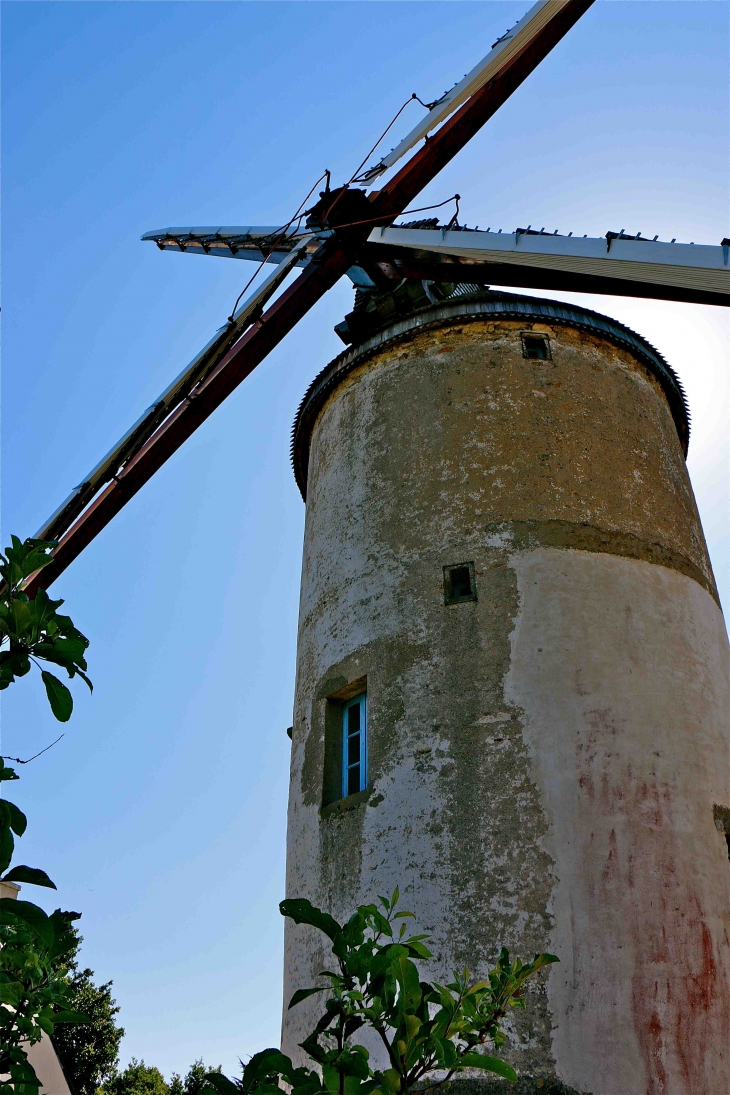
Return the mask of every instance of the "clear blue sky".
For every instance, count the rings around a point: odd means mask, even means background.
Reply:
[[[279,1028],[285,821],[303,508],[288,464],[288,430],[309,379],[342,347],[331,329],[352,304],[350,285],[343,281],[166,466],[54,587],[90,640],[94,697],[81,693],[63,742],[25,771],[17,796],[31,817],[22,860],[50,870],[64,906],[83,911],[84,957],[102,979],[113,978],[127,1033],[122,1054],[181,1071],[198,1055],[232,1070],[238,1058],[277,1041]],[[341,181],[412,91],[433,99],[471,67],[530,4],[526,3],[253,3],[249,2],[7,2],[3,4],[4,328],[4,535],[29,535],[221,324],[250,271],[248,264],[165,253],[138,241],[141,232],[165,225],[275,223],[285,220],[326,166]],[[465,222],[508,229],[527,223],[593,236],[616,230],[715,244],[728,233],[728,6],[726,2],[598,2],[534,75],[425,193],[423,205],[460,191]],[[624,320],[660,348],[684,380],[693,414],[690,469],[726,605],[728,586],[727,419],[728,323],[721,309],[562,294]],[[3,753],[29,755],[59,733],[35,681],[5,693]],[[401,134],[421,115],[409,107]]]

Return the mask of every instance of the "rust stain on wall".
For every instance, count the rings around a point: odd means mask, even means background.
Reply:
[[[673,814],[673,790],[668,784],[637,777],[628,764],[618,774],[611,763],[612,745],[617,746],[622,730],[609,708],[587,711],[587,733],[576,743],[576,767],[581,791],[596,804],[598,814],[614,821],[601,848],[599,833],[590,835],[598,845],[594,850],[595,877],[592,886],[597,907],[608,904],[624,907],[626,937],[635,954],[631,998],[635,1026],[646,1069],[647,1095],[676,1095],[667,1077],[680,1069],[688,1095],[721,1095],[714,1072],[708,1073],[709,1050],[720,1043],[730,1044],[730,984],[718,968],[718,960],[686,854],[678,846],[677,824]],[[655,907],[653,916],[646,916],[647,904]]]

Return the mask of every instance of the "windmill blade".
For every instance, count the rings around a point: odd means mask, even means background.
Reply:
[[[730,271],[727,242],[717,246],[668,243],[610,232],[603,238],[573,237],[521,229],[509,234],[460,229],[421,229],[396,226],[374,229],[369,236],[366,264],[381,261],[391,277],[409,277],[448,282],[493,283],[502,285],[655,298],[726,306],[730,305]]]
[[[303,238],[311,238],[311,231],[291,226],[285,228],[274,226],[231,226],[227,227],[174,227],[150,231],[141,236],[142,241],[153,241],[160,250],[170,250],[180,252],[274,263],[281,263],[293,249],[299,247]],[[306,261],[305,256],[296,263],[302,267]],[[313,244],[313,252],[319,244]]]
[[[391,152],[381,158],[379,162],[364,172],[356,181],[369,186],[421,140],[453,113],[460,106],[489,82],[507,70],[519,57],[524,50],[545,31],[550,22],[562,14],[566,5],[565,0],[538,0],[522,19],[493,44],[489,53],[456,85],[430,106],[429,112]]]
[[[52,540],[64,533],[102,487],[116,476],[122,468],[146,443],[160,424],[185,400],[192,397],[196,387],[215,367],[251,324],[257,319],[266,303],[292,269],[303,261],[310,236],[300,240],[299,245],[237,310],[229,320],[148,408],[99,463],[94,467],[57,510],[44,523],[35,534],[35,539]]]
[[[284,261],[294,248],[301,250],[303,239],[308,247],[294,264],[300,268],[307,264],[307,253],[314,253],[321,242],[308,229],[280,228],[273,226],[171,228],[151,231],[144,234],[140,240],[155,242],[160,250],[165,250],[278,264]],[[357,288],[374,288],[374,284],[365,272],[356,265],[347,270],[347,275]],[[276,250],[270,251],[266,245],[273,242]]]
[[[23,588],[32,598],[40,587],[47,588],[69,565],[155,473],[269,353],[309,310],[320,297],[339,280],[351,262],[350,251],[333,240],[327,240],[320,249],[317,261],[311,261],[299,277],[223,356],[127,462],[113,476],[106,486],[86,507],[53,550],[51,562],[30,577]]]
[[[25,588],[29,596],[53,582],[167,460],[292,329],[313,306],[356,262],[374,224],[388,226],[476,133],[592,4],[594,0],[563,0],[556,15],[531,40],[511,63],[468,99],[381,190],[366,197],[363,191],[343,187],[324,194],[311,212],[308,223],[320,245],[297,278],[224,355],[84,509],[60,539],[50,563],[28,579]]]
[[[572,27],[592,5],[595,0],[550,0],[549,21],[531,26],[531,31],[519,50],[504,58],[493,75],[463,103],[385,185],[382,190],[371,195],[374,204],[383,212],[402,211],[505,102]]]

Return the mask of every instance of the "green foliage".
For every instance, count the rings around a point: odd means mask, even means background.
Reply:
[[[120,1011],[111,994],[112,981],[97,986],[93,980],[94,973],[90,968],[79,969],[76,955],[82,939],[76,934],[76,948],[66,966],[65,977],[70,989],[69,1002],[73,1010],[84,1013],[89,1019],[85,1024],[60,1024],[53,1033],[54,1043],[70,1087],[75,1095],[95,1095],[98,1088],[116,1074],[119,1046],[124,1030],[116,1024],[115,1017]]]
[[[40,1085],[23,1045],[37,1043],[44,1033],[52,1036],[58,1024],[87,1022],[88,1017],[75,1007],[67,972],[78,942],[73,924],[80,914],[58,910],[49,915],[30,901],[0,898],[0,1005],[0,1050],[0,1073],[9,1074],[9,1082],[0,1083],[0,1095],[36,1095]],[[4,582],[0,595],[0,691],[30,672],[33,663],[39,667],[53,715],[61,721],[69,720],[74,705],[69,689],[54,674],[40,666],[41,661],[63,667],[70,678],[80,676],[91,689],[84,655],[89,642],[75,627],[71,619],[56,612],[63,601],[53,601],[40,589],[32,601],[22,589],[25,580],[48,563],[54,542],[14,538],[0,559],[0,574]],[[23,836],[27,823],[25,816],[15,804],[0,798],[0,874],[3,881],[57,888],[44,871],[21,864],[9,868],[15,849],[15,837]],[[0,783],[18,779],[17,773],[0,759]]]
[[[87,666],[84,655],[89,644],[87,639],[74,625],[70,618],[57,612],[64,600],[51,600],[45,590],[39,589],[31,601],[21,587],[27,578],[50,562],[50,552],[58,542],[27,539],[23,542],[13,535],[10,544],[0,556],[0,571],[4,584],[0,599],[0,690],[5,689],[18,678],[30,673],[31,665],[45,662],[57,665],[66,670],[69,678],[80,676],[92,690],[92,685],[86,674]],[[48,670],[41,669],[41,676],[53,714],[61,722],[69,721],[73,708],[73,699],[67,686]]]
[[[75,951],[76,937],[73,924],[80,914],[58,910],[49,915],[32,902],[5,897],[0,899],[0,1003],[9,1006],[0,1008],[0,1073],[10,1073],[10,1083],[0,1084],[0,1095],[13,1091],[32,1094],[38,1091],[39,1082],[21,1043],[35,1044],[44,1033],[53,1034],[57,1024],[83,1022],[86,1018],[74,1005],[65,975],[68,962]],[[5,872],[1,880],[5,882],[24,882],[55,889],[55,885],[42,869],[19,865],[7,870],[14,852],[16,836],[22,836],[27,826],[26,817],[15,804],[0,798],[0,871]],[[17,780],[17,774],[0,757],[0,783]]]
[[[220,1065],[215,1069],[208,1069],[200,1058],[191,1065],[184,1079],[174,1072],[168,1085],[159,1069],[132,1058],[131,1062],[123,1072],[115,1072],[98,1090],[98,1095],[200,1095],[209,1086],[208,1076],[220,1076]],[[78,1095],[77,1089],[72,1086],[74,1095]]]
[[[105,1083],[101,1089],[102,1095],[169,1095],[169,1088],[160,1070],[153,1066],[147,1066],[144,1061],[138,1061],[133,1057],[131,1062],[123,1072],[118,1073]]]
[[[488,1041],[497,1049],[506,1039],[501,1025],[510,1008],[525,1007],[525,984],[540,970],[558,958],[542,953],[525,965],[502,949],[497,964],[484,981],[472,982],[466,969],[453,974],[453,981],[445,985],[421,980],[417,963],[431,957],[424,934],[408,934],[406,920],[414,914],[396,910],[399,897],[397,888],[390,899],[379,897],[379,904],[361,905],[344,926],[303,899],[284,900],[279,907],[283,915],[321,930],[331,941],[335,970],[321,973],[326,984],[296,991],[288,1007],[293,1008],[314,993],[327,993],[323,1014],[310,1035],[300,1044],[316,1067],[297,1067],[277,1049],[267,1049],[253,1056],[245,1067],[241,1078],[233,1081],[220,1074],[208,1073],[208,1091],[217,1095],[277,1095],[284,1083],[293,1095],[407,1095],[415,1089],[424,1093],[441,1086],[463,1071],[479,1069],[515,1082],[517,1074],[505,1061],[482,1050]],[[368,1050],[352,1038],[365,1027],[375,1032],[386,1051],[389,1067],[381,1071],[372,1069]]]
[[[36,906],[28,902],[5,898],[0,900],[0,1003],[10,1006],[0,1008],[0,1072],[10,1073],[10,1083],[0,1083],[0,1095],[14,1091],[20,1095],[35,1095],[40,1084],[29,1062],[21,1041],[33,1044],[39,1041],[43,1033],[52,1034],[57,1024],[83,1022],[87,1017],[75,1010],[69,985],[65,977],[66,963],[75,946],[76,939],[72,924],[79,914],[57,910],[49,916]]]
[[[201,1095],[208,1086],[207,1076],[211,1072],[221,1074],[220,1066],[212,1070],[206,1068],[202,1059],[198,1059],[191,1065],[183,1081],[178,1074],[173,1073],[169,1085],[170,1095]]]
[[[0,876],[1,881],[18,883],[23,882],[55,889],[55,885],[44,871],[22,865],[18,865],[7,871],[15,849],[15,836],[22,836],[27,826],[27,818],[17,806],[5,799],[0,799],[0,872],[7,872]],[[8,903],[15,914],[30,923],[43,933],[46,916],[41,910],[27,902],[5,898],[0,900],[0,910]],[[14,769],[5,765],[4,760],[0,757],[0,783],[19,779]]]

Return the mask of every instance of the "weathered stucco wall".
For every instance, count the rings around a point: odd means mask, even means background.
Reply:
[[[730,872],[725,837],[714,828],[712,805],[730,801],[730,756],[726,734],[730,703],[725,625],[715,602],[693,581],[671,569],[609,555],[539,549],[512,557],[522,606],[512,635],[512,658],[505,691],[510,702],[520,709],[548,827],[544,844],[553,861],[551,946],[562,962],[550,975],[549,1004],[554,1023],[553,1050],[561,1077],[578,1089],[606,1093],[724,1095],[730,1088]]]
[[[728,972],[730,873],[725,840],[713,826],[713,803],[730,804],[724,631],[707,554],[674,423],[657,380],[629,352],[573,327],[534,325],[550,337],[552,361],[524,359],[520,334],[528,323],[479,321],[429,329],[386,347],[346,377],[322,408],[311,441],[289,806],[287,895],[306,896],[339,917],[397,885],[433,941],[432,972],[440,977],[463,963],[482,974],[502,944],[524,956],[552,948],[562,959],[549,981],[535,987],[527,1010],[514,1016],[509,1057],[525,1074],[554,1076],[595,1095],[717,1095],[730,1039]],[[369,791],[324,807],[326,699],[361,677],[368,678]],[[315,932],[287,926],[284,995],[313,983],[325,957]],[[468,561],[475,563],[478,600],[444,606],[442,567]],[[316,1002],[284,1013],[283,1046],[290,1053],[310,1028]]]

